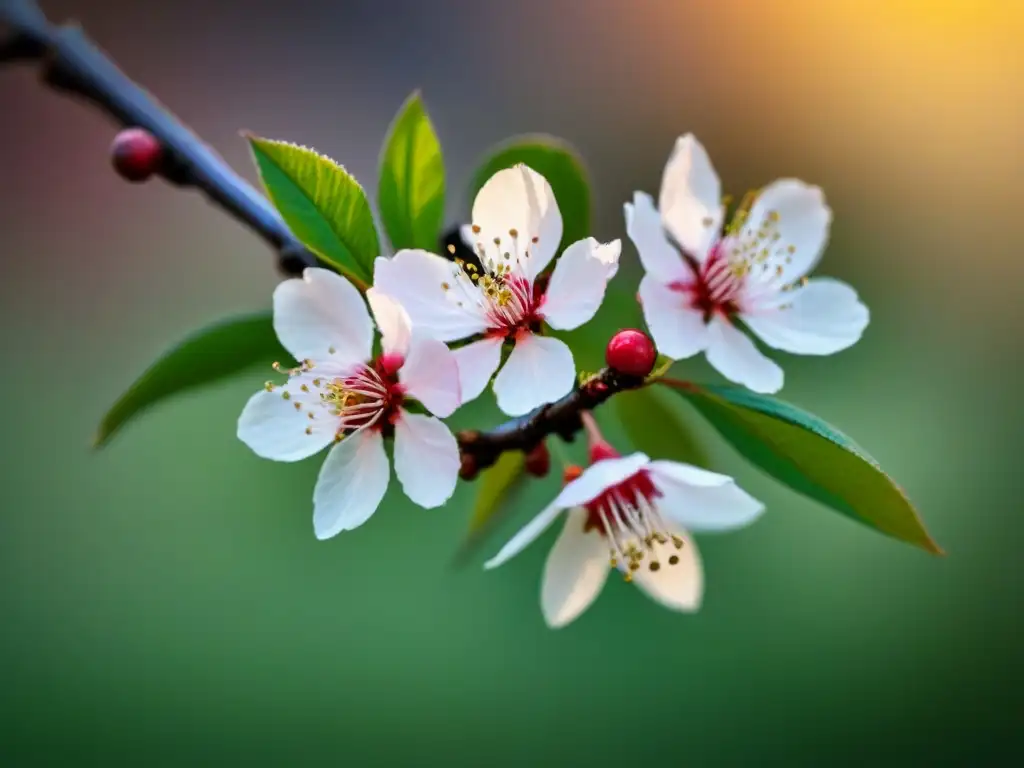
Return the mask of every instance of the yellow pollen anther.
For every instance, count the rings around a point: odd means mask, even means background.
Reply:
[[[628,583],[632,582],[633,578],[631,573],[627,571],[624,575],[624,581]]]
[[[668,561],[670,565],[674,565],[678,564],[680,558],[676,555],[671,555],[668,560]]]
[[[674,545],[677,549],[681,549],[684,545],[684,541],[680,536],[673,535],[672,540]]]
[[[287,390],[283,390],[282,393],[282,398],[285,400],[290,400],[291,396],[289,392]]]
[[[660,570],[660,562],[656,560],[649,563],[649,570],[653,572]]]
[[[300,402],[296,401],[295,400],[294,405],[294,406],[297,411],[301,411],[302,409],[302,405]]]
[[[535,244],[539,242],[539,237],[535,236],[531,238],[531,242]]]
[[[446,282],[442,282],[441,286],[444,291],[446,291],[450,290],[450,284]]]
[[[301,386],[300,384],[300,389],[304,392],[308,393],[309,392],[309,388],[306,384],[302,384]]]
[[[493,241],[495,245],[500,245],[501,239],[500,241],[500,237],[495,237]]]
[[[450,244],[447,247],[448,252],[452,254],[456,253],[456,249],[454,245]]]
[[[472,225],[471,229],[474,234],[479,234],[481,230],[480,226],[473,224],[475,225]]]
[[[513,228],[509,230],[509,235],[514,238],[518,238],[518,233],[517,229]]]
[[[321,379],[316,377],[313,381],[314,386],[318,388],[321,386]]]
[[[790,255],[791,254],[795,253],[796,249],[794,245],[790,245],[787,247],[787,251]]]
[[[331,345],[328,349],[329,354],[333,355],[334,354],[336,353],[336,348],[332,346]]]
[[[310,420],[313,420],[315,417],[313,412],[308,410],[307,415]]]
[[[274,382],[268,381],[264,383],[264,387],[267,392],[273,392],[275,388]]]

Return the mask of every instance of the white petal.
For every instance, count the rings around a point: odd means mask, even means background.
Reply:
[[[456,359],[443,342],[413,334],[407,356],[398,372],[398,376],[408,395],[423,404],[434,415],[444,418],[450,415],[461,404],[460,375]]]
[[[770,242],[772,256],[771,263],[781,269],[755,270],[754,275],[763,274],[767,280],[779,285],[793,282],[811,271],[818,262],[828,239],[832,213],[826,203],[821,189],[795,179],[783,179],[774,182],[763,189],[752,207],[740,240],[759,252],[768,244],[758,233],[770,233],[769,237],[780,236]],[[778,219],[773,222],[773,212]]]
[[[578,508],[570,511],[562,531],[546,561],[542,582],[541,601],[542,610],[546,623],[553,628],[563,627],[579,616],[599,595],[610,572],[608,543],[596,529],[584,530],[587,514],[584,510]]]
[[[783,384],[783,373],[781,368],[757,349],[753,341],[727,320],[720,317],[714,317],[708,327],[708,339],[707,360],[725,377],[750,389],[755,392],[764,393],[774,393],[781,389]]]
[[[281,389],[275,389],[272,393],[264,390],[257,393],[249,399],[238,420],[237,435],[254,453],[263,458],[285,462],[299,461],[320,451],[334,439],[335,429],[332,422],[326,418],[310,420],[305,412],[295,408],[293,402],[282,398]],[[307,427],[313,430],[311,434],[306,433]]]
[[[485,331],[488,324],[477,303],[478,296],[462,294],[463,281],[457,279],[461,272],[453,263],[423,250],[402,250],[389,259],[382,257],[375,259],[374,287],[397,300],[407,312],[416,330],[444,341],[461,339]]]
[[[666,285],[678,281],[692,280],[694,276],[691,268],[676,248],[669,242],[664,231],[661,216],[654,206],[652,198],[647,193],[635,192],[633,204],[627,203],[624,206],[627,233],[634,244],[645,271]]]
[[[475,244],[482,245],[489,258],[503,260],[503,254],[507,252],[516,260],[521,274],[531,281],[547,266],[557,251],[562,235],[562,219],[551,186],[545,178],[527,166],[521,164],[499,171],[486,182],[477,194],[472,207],[472,225],[481,229],[475,236]],[[494,238],[499,238],[500,244],[494,244]]]
[[[650,463],[649,470],[658,476],[667,480],[692,486],[705,487],[718,487],[734,482],[732,477],[700,468],[689,464],[668,460],[655,460]]]
[[[649,456],[638,452],[628,456],[601,460],[591,465],[575,480],[567,484],[556,498],[555,503],[562,509],[586,504],[599,496],[608,489],[619,484],[638,472],[650,463]]]
[[[397,354],[404,357],[408,352],[411,334],[411,321],[407,313],[399,303],[392,297],[382,293],[380,289],[371,287],[366,294],[374,319],[381,334],[381,346],[384,354]]]
[[[686,294],[670,289],[650,273],[640,281],[639,296],[645,320],[658,352],[675,360],[686,359],[706,349],[708,341],[708,331],[703,312],[692,307]]]
[[[273,293],[273,324],[281,345],[298,360],[309,359],[320,361],[330,356],[341,364],[364,362],[371,356],[374,333],[374,327],[361,294],[348,280],[328,270],[320,268],[306,268],[302,277],[287,280],[279,284]]]
[[[691,133],[678,139],[664,171],[659,201],[659,209],[665,226],[685,251],[699,261],[703,261],[710,247],[720,233],[724,211],[721,202],[721,188],[719,179],[704,148]]]
[[[775,348],[799,354],[824,355],[835,353],[851,346],[859,340],[869,322],[869,310],[859,300],[855,290],[843,282],[828,278],[814,278],[802,287],[783,295],[788,306],[757,308],[743,314],[744,321],[764,342]]]
[[[500,363],[503,338],[490,336],[451,351],[458,365],[462,402],[466,403],[475,399],[483,392]]]
[[[331,450],[320,471],[314,493],[314,528],[317,539],[331,538],[342,531],[355,529],[366,521],[378,507],[386,491],[389,480],[389,464],[383,445],[383,438],[378,430],[367,429],[348,436]]]
[[[523,334],[516,339],[515,346],[507,361],[495,379],[493,387],[499,408],[505,413],[511,416],[523,415],[539,406],[556,400],[569,392],[575,383],[576,371],[571,351],[565,343],[558,339],[531,334]]]
[[[543,510],[509,540],[501,550],[492,558],[485,563],[485,569],[493,569],[503,564],[513,557],[521,552],[543,534],[557,518],[564,508],[554,502]]]
[[[650,559],[645,559],[641,568],[634,572],[633,581],[648,596],[668,609],[683,612],[697,611],[701,604],[704,586],[702,563],[695,542],[683,528],[669,524],[670,531],[682,539],[684,543],[682,548],[677,549],[671,541],[665,544],[654,544],[655,554],[660,565],[658,570],[652,572],[649,568]],[[670,564],[669,559],[673,554],[680,559],[676,564]]]
[[[540,314],[552,328],[564,330],[574,329],[589,321],[595,315],[603,300],[607,283],[617,270],[621,244],[619,240],[603,245],[593,238],[588,238],[570,245],[557,261],[540,308]]]
[[[653,462],[649,469],[652,481],[662,495],[654,501],[656,508],[665,516],[694,531],[726,531],[749,525],[763,513],[764,505],[739,488],[733,479],[712,473],[717,484],[704,483],[696,484],[690,481],[702,479],[680,471],[680,464],[670,469],[666,466],[674,462]],[[718,483],[717,479],[724,478],[725,482]],[[701,472],[695,468],[688,469]]]
[[[395,425],[394,459],[396,473],[407,496],[415,503],[425,508],[433,508],[441,505],[449,499],[454,491],[460,466],[459,450],[456,440],[446,425],[436,418],[420,414],[413,414],[403,411]]]

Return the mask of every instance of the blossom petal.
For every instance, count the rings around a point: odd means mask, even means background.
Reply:
[[[499,408],[510,416],[522,415],[539,406],[556,400],[569,392],[575,383],[576,372],[571,350],[565,343],[558,339],[532,334],[523,334],[516,340],[514,349],[494,381],[493,387]]]
[[[460,375],[456,358],[443,342],[413,334],[405,360],[398,372],[399,379],[408,395],[422,403],[431,413],[442,418],[449,416],[461,403]]]
[[[555,503],[562,509],[586,504],[596,498],[609,488],[619,484],[638,472],[650,463],[649,456],[638,452],[628,456],[601,460],[587,467],[579,477],[567,484],[556,498]]]
[[[302,277],[287,280],[279,284],[273,293],[273,322],[276,334],[284,348],[298,360],[311,359],[318,362],[329,356],[341,364],[366,362],[371,356],[374,334],[374,327],[361,294],[348,280],[333,272],[320,268],[306,268]]]
[[[791,283],[809,273],[818,263],[828,239],[832,215],[821,189],[795,179],[781,179],[770,184],[761,191],[752,207],[740,237],[740,247],[760,252],[767,247],[771,255],[769,261],[774,268],[754,271],[752,275],[764,275],[765,280],[778,285]]]
[[[869,310],[859,299],[855,290],[843,282],[828,278],[813,278],[804,286],[784,295],[787,301],[787,306],[756,309],[742,315],[744,320],[751,330],[770,346],[793,353],[813,355],[827,355],[846,349],[859,340],[869,322]]]
[[[548,556],[543,573],[541,600],[542,611],[546,622],[550,628],[560,628],[571,622],[590,606],[602,590],[610,571],[608,545],[603,536],[596,530],[585,531],[587,514],[583,509],[577,508],[570,511],[562,531]]]
[[[460,458],[457,442],[448,427],[442,421],[430,416],[410,413],[403,411],[395,425],[394,461],[396,473],[406,495],[415,503],[424,508],[433,508],[444,504],[454,492],[460,466]]]
[[[658,205],[665,226],[685,251],[699,261],[703,261],[721,229],[724,212],[721,202],[721,184],[706,151],[691,133],[678,138],[664,171]]]
[[[639,295],[645,320],[658,352],[675,360],[686,359],[705,349],[708,343],[708,331],[703,312],[690,306],[686,295],[667,287],[651,274],[647,274],[640,282]]]
[[[298,461],[313,455],[328,445],[334,439],[335,425],[328,419],[309,419],[304,411],[296,409],[292,401],[283,399],[281,390],[276,389],[271,392],[265,390],[258,392],[249,399],[238,420],[237,435],[254,453],[263,458],[285,462]],[[312,429],[311,433],[306,432],[307,428]]]
[[[763,393],[774,393],[781,389],[783,384],[783,371],[779,366],[760,352],[752,340],[727,320],[720,317],[714,317],[708,327],[708,339],[707,360],[725,377],[756,392]]]
[[[656,499],[656,508],[664,515],[693,531],[726,531],[749,525],[763,513],[764,505],[739,488],[731,478],[706,472],[716,484],[705,483],[696,484],[691,480],[701,481],[701,477],[692,474],[701,470],[672,462],[660,461],[652,463],[649,469],[651,479],[662,495]],[[718,482],[723,477],[725,482]]]
[[[735,482],[732,477],[700,468],[689,464],[668,460],[653,460],[649,466],[649,470],[656,475],[669,481],[697,487],[718,487]]]
[[[380,430],[367,429],[348,436],[331,450],[321,468],[314,492],[314,530],[317,538],[322,540],[333,537],[342,531],[355,529],[369,519],[380,504],[389,483],[389,465]]]
[[[681,612],[690,612],[698,610],[701,604],[704,590],[703,568],[696,544],[686,531],[678,526],[669,525],[670,532],[683,539],[683,546],[677,549],[671,541],[665,544],[654,543],[654,555],[661,567],[653,572],[646,566],[633,572],[633,582],[652,599],[668,609]],[[668,559],[674,555],[679,561],[672,565]]]
[[[688,281],[694,279],[693,270],[679,252],[669,241],[664,231],[661,217],[650,195],[640,192],[635,192],[633,204],[627,202],[624,206],[627,233],[636,248],[645,272],[666,285],[678,281]]]
[[[562,330],[570,330],[578,327],[589,321],[595,315],[603,300],[607,283],[617,271],[621,245],[619,240],[603,245],[593,238],[588,238],[570,245],[560,257],[551,276],[540,310],[541,315],[551,327]]]
[[[412,330],[410,317],[397,300],[381,292],[380,289],[371,287],[366,293],[366,297],[381,335],[381,346],[384,354],[396,354],[404,357],[408,352]]]
[[[490,336],[451,351],[458,365],[462,402],[466,403],[475,399],[483,392],[500,363],[503,338]]]
[[[562,236],[562,220],[552,188],[544,177],[526,165],[520,164],[497,172],[483,185],[477,194],[472,207],[472,225],[481,231],[474,232],[476,245],[483,248],[488,258],[497,263],[503,263],[506,251],[517,262],[520,274],[531,281],[544,270],[556,253]]]
[[[479,302],[479,290],[466,279],[464,273],[453,263],[427,251],[406,249],[398,252],[390,259],[382,257],[376,258],[374,270],[374,287],[397,300],[409,315],[415,329],[442,341],[452,341],[474,335],[487,329],[488,324]]]
[[[555,501],[543,510],[509,540],[498,553],[484,564],[485,569],[493,569],[503,564],[521,552],[543,534],[557,518],[564,508]]]

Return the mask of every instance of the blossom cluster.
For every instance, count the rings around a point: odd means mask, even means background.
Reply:
[[[518,417],[568,394],[577,383],[577,370],[570,347],[548,332],[577,329],[594,317],[620,264],[621,240],[603,243],[589,236],[560,250],[564,226],[550,183],[530,167],[519,165],[496,172],[480,189],[461,235],[472,259],[408,249],[375,260],[372,287],[363,294],[343,276],[316,267],[279,285],[273,296],[274,327],[281,344],[299,363],[250,399],[239,418],[238,435],[258,456],[279,461],[300,461],[331,445],[314,489],[314,532],[321,540],[366,523],[382,501],[390,481],[389,441],[398,482],[411,501],[427,509],[443,505],[455,491],[461,463],[458,442],[442,420],[491,386],[501,411]],[[624,207],[624,228],[645,269],[638,295],[646,324],[659,354],[676,361],[702,353],[723,376],[758,393],[774,393],[783,386],[783,370],[754,343],[791,353],[826,356],[855,344],[868,324],[868,311],[851,287],[831,278],[811,277],[828,239],[831,214],[820,189],[794,179],[781,179],[744,198],[728,224],[719,179],[702,145],[690,134],[677,140],[664,172],[658,201],[640,191]],[[691,532],[730,530],[751,523],[764,509],[728,476],[638,453],[621,457],[593,427],[588,468],[567,467],[564,486],[556,498],[485,565],[491,569],[519,553],[561,517],[565,523],[545,566],[541,603],[548,625],[564,626],[591,604],[613,569],[671,610],[695,611],[703,595],[703,571]]]

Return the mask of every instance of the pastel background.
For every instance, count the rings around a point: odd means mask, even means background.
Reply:
[[[29,69],[0,69],[0,347],[6,366],[0,402],[0,763],[7,765],[339,764],[356,766],[693,765],[977,765],[1006,763],[1024,747],[1021,470],[1022,200],[1024,105],[1024,4],[1015,1],[603,0],[262,2],[47,0],[51,18],[77,18],[103,47],[251,180],[255,178],[239,129],[313,145],[343,162],[373,190],[379,143],[394,112],[412,89],[421,88],[446,149],[452,222],[466,211],[465,181],[487,147],[517,132],[547,131],[572,141],[589,162],[596,193],[596,236],[622,236],[621,204],[637,189],[655,190],[675,136],[693,130],[707,145],[728,190],[738,193],[782,175],[822,184],[837,217],[821,271],[855,283],[874,316],[863,342],[832,359],[788,358],[786,396],[849,431],[904,485],[949,555],[939,560],[873,533],[779,487],[715,442],[715,461],[770,505],[763,520],[736,535],[700,538],[709,582],[703,611],[690,617],[668,614],[617,581],[580,621],[559,633],[545,629],[538,608],[539,575],[552,535],[498,572],[451,566],[473,493],[467,486],[442,510],[420,511],[394,491],[369,525],[324,544],[312,537],[310,497],[318,462],[276,466],[255,458],[234,437],[236,415],[265,372],[168,403],[131,426],[101,453],[89,450],[91,434],[104,409],[159,352],[195,327],[227,314],[265,308],[276,280],[272,256],[252,234],[201,200],[160,183],[130,187],[111,173],[106,154],[113,127],[94,110],[42,89]],[[597,365],[604,339],[619,325],[637,323],[635,252],[627,245],[625,269],[591,333],[585,364]],[[558,487],[555,477],[526,489],[487,555]],[[487,399],[457,416],[456,425],[496,423]],[[693,377],[714,376],[703,363],[683,367]]]

